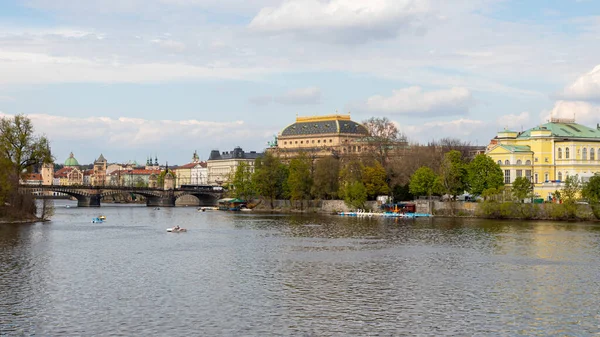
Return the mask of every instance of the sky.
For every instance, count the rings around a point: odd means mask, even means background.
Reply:
[[[63,162],[72,151],[81,164],[90,163],[102,153],[109,162],[144,161],[151,156],[171,165],[189,163],[195,150],[205,161],[211,150],[230,151],[238,145],[247,151],[262,151],[278,132],[301,116],[349,113],[358,122],[374,117],[389,117],[412,142],[424,142],[453,136],[483,146],[501,129],[524,130],[546,122],[551,116],[573,118],[579,123],[595,127],[600,120],[600,2],[591,0],[121,0],[0,0],[0,116],[27,115],[33,122],[37,133],[49,137],[56,162]]]

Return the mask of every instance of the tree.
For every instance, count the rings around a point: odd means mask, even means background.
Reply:
[[[366,140],[369,146],[370,151],[384,168],[387,167],[388,153],[400,145],[404,145],[405,141],[405,137],[401,134],[394,123],[385,117],[377,118],[376,116],[362,122],[369,134],[368,138]]]
[[[355,181],[355,182],[348,184],[344,187],[344,200],[347,205],[351,207],[358,208],[364,208],[364,204],[367,199],[367,190],[363,184],[363,183],[359,181]]]
[[[303,206],[303,200],[309,198],[312,185],[311,172],[310,173],[311,165],[310,161],[303,152],[300,155],[290,161],[289,170],[288,183],[290,194],[290,199],[293,201],[301,201],[301,209]]]
[[[410,193],[416,196],[425,195],[430,196],[434,193],[436,186],[436,181],[437,177],[433,170],[428,167],[424,166],[416,170],[412,176],[409,185]]]
[[[414,196],[410,191],[409,184],[402,185],[398,184],[393,187],[392,191],[392,195],[394,202],[400,201],[413,200]]]
[[[232,179],[233,191],[235,197],[244,200],[248,201],[254,198],[255,194],[255,188],[254,183],[252,179],[252,167],[248,163],[244,162],[240,162],[236,169]]]
[[[316,162],[313,177],[312,195],[318,198],[327,199],[333,199],[338,195],[339,185],[339,179],[340,163],[338,159],[331,156],[320,159]]]
[[[460,151],[453,150],[448,152],[444,155],[444,159],[442,163],[440,176],[442,185],[446,193],[454,197],[463,193],[468,188],[467,181],[467,173],[466,166],[463,162]]]
[[[581,193],[583,197],[587,199],[592,209],[594,216],[598,219],[600,219],[600,175],[593,175],[589,180],[582,189]]]
[[[562,201],[568,203],[574,203],[579,192],[581,192],[581,184],[578,175],[573,175],[567,177],[564,185],[561,191]]]
[[[502,170],[498,164],[490,157],[484,154],[479,154],[467,165],[468,177],[468,182],[470,193],[477,195],[482,195],[485,190],[490,189],[496,189],[504,185],[504,178]]]
[[[173,179],[176,179],[176,175],[174,171],[166,169],[166,170],[160,172],[157,178],[157,183],[162,189],[163,185],[164,187],[165,177],[168,172],[171,176],[172,174]],[[134,180],[130,181],[130,184],[137,184]]]
[[[24,173],[29,172],[45,163],[51,163],[53,160],[48,140],[45,136],[41,136],[35,135],[33,125],[30,119],[23,115],[17,115],[12,118],[8,117],[4,117],[0,118],[0,209],[7,203],[11,206],[1,212],[0,216],[4,215],[14,217],[28,217],[35,216],[36,212],[36,206],[33,198],[18,193],[18,188],[19,180]]]
[[[376,160],[372,166],[366,166],[363,168],[362,179],[363,184],[366,189],[368,198],[374,199],[377,195],[387,195],[389,192],[389,188],[386,181],[387,177],[386,172],[383,166]]]
[[[514,181],[512,185],[512,193],[515,199],[521,202],[526,198],[530,197],[532,194],[533,188],[532,190],[532,185],[529,179],[525,177],[517,177]]]
[[[13,172],[20,176],[24,171],[29,171],[36,166],[40,166],[44,163],[52,163],[53,161],[48,139],[44,136],[35,136],[33,125],[30,119],[24,115],[17,115],[12,118],[6,117],[0,118],[0,152],[5,159],[11,164]]]
[[[266,199],[269,199],[271,208],[272,210],[274,207],[274,200],[278,197],[285,195],[285,187],[287,184],[287,169],[281,162],[278,157],[274,156],[271,152],[266,152],[264,156],[255,160],[255,170],[252,179],[254,182],[255,187],[260,196]]]

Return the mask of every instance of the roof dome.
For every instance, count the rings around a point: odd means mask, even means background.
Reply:
[[[367,129],[362,125],[354,121],[350,120],[350,116],[342,115],[331,115],[333,116],[309,117],[297,117],[296,123],[290,125],[281,132],[281,136],[315,135],[320,134],[329,134],[333,133],[344,134],[369,135]]]
[[[71,151],[69,158],[68,157],[64,164],[65,167],[79,166],[79,164],[77,160],[74,157],[73,153]]]

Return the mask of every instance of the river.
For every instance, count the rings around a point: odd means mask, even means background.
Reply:
[[[71,201],[56,201],[56,213],[50,223],[0,225],[0,335],[74,336],[256,336],[284,335],[317,336],[481,335],[502,336],[589,335],[600,331],[600,225],[593,223],[518,222],[444,218],[409,220],[341,217],[322,215],[282,215],[196,211],[193,207],[155,209],[142,206],[104,205],[100,208],[79,208]],[[167,233],[166,228],[177,224],[188,229],[188,233]],[[100,213],[107,217],[106,223],[90,223]]]

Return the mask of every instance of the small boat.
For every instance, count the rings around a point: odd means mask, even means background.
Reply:
[[[154,210],[160,210],[160,207],[155,207]]]
[[[103,220],[97,217],[98,218],[93,218],[91,222],[94,223],[102,223],[103,221]]]
[[[167,232],[187,232],[187,229],[183,228],[180,228],[174,227],[172,228],[166,228]]]
[[[97,218],[103,221],[107,220],[106,219],[106,216],[102,215],[101,215]]]

